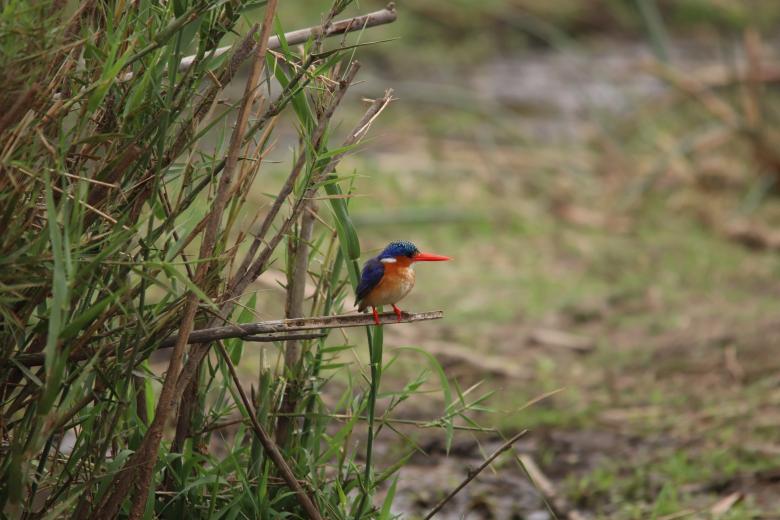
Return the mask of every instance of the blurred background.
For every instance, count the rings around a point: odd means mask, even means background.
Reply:
[[[716,0],[429,0],[397,2],[398,21],[360,34],[355,42],[380,42],[358,50],[362,81],[344,104],[359,112],[361,96],[375,98],[391,87],[397,99],[372,129],[373,138],[340,169],[357,175],[350,207],[366,258],[394,239],[412,240],[421,249],[455,257],[452,263],[419,266],[417,287],[401,307],[413,311],[445,309],[445,321],[386,329],[386,357],[411,344],[434,355],[461,390],[480,384],[468,397],[489,396],[477,406],[481,425],[507,432],[530,430],[518,445],[536,476],[536,486],[513,464],[484,473],[446,508],[441,518],[702,518],[776,518],[780,511],[780,316],[780,236],[778,108],[780,2]],[[421,447],[401,473],[397,502],[408,518],[428,508],[500,443],[500,437],[461,435],[447,458],[440,433],[412,427],[400,434],[384,430],[378,450],[387,462],[400,454],[398,444],[410,441]],[[330,2],[283,2],[279,17],[285,29],[317,24]],[[395,415],[420,420],[442,409],[437,392],[399,406]],[[401,358],[384,374],[383,387],[406,380],[415,358]],[[384,8],[384,2],[362,1],[348,10],[349,16]],[[270,158],[289,160],[289,149],[279,145]],[[277,287],[271,273],[260,284]]]

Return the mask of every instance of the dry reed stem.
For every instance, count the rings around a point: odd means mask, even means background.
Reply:
[[[278,447],[261,425],[255,412],[253,404],[248,397],[238,376],[233,363],[223,344],[217,341],[217,349],[228,367],[232,378],[241,398],[244,407],[248,414],[254,431],[266,452],[280,471],[285,482],[294,492],[310,519],[315,520],[321,520],[322,518],[318,510],[300,484],[289,466],[284,459]]]
[[[183,449],[185,440],[190,437],[193,430],[192,422],[196,416],[201,399],[199,393],[200,378],[196,372],[182,398],[177,418],[176,431],[171,449],[172,452],[181,453]],[[276,118],[270,120],[259,140],[252,157],[245,157],[238,178],[234,181],[228,199],[239,196],[241,205],[245,203],[249,187],[246,183],[251,181],[271,147],[263,149],[274,127]],[[183,252],[184,248],[193,238],[199,234],[206,222],[205,217],[192,231],[185,242],[180,247],[180,253],[190,277],[193,278],[188,260]],[[260,342],[280,341],[285,338],[265,337],[266,338],[251,338]],[[170,475],[166,475],[166,488],[171,490],[172,482]],[[244,239],[240,236],[236,240],[235,250]],[[175,231],[171,231],[176,242],[180,240]],[[231,265],[236,255],[230,253],[229,257]],[[200,443],[194,441],[193,446],[200,448]],[[230,228],[233,222],[228,222],[227,227]],[[169,214],[174,213],[169,208]]]
[[[291,31],[284,34],[285,40],[289,46],[305,43],[313,37],[330,37],[394,22],[397,16],[394,3],[389,3],[386,8],[377,11],[327,24]],[[179,70],[186,70],[194,63],[195,56],[187,56],[182,59],[179,65]],[[272,36],[268,41],[268,50],[281,49],[281,40],[276,36]],[[214,50],[214,57],[219,56],[228,51],[231,47],[222,47]]]
[[[300,231],[295,241],[291,243],[290,249],[294,259],[293,268],[286,287],[287,297],[285,314],[287,318],[298,318],[303,317],[304,313],[303,307],[308,267],[309,247],[312,237],[315,220],[313,216],[313,211],[304,211],[301,220]],[[288,380],[280,407],[280,411],[290,413],[294,411],[299,385],[297,369],[300,357],[300,340],[292,339],[287,342],[284,354],[285,376]],[[276,442],[285,447],[292,418],[284,416],[278,420],[275,434]],[[314,203],[310,202],[307,207],[311,210]]]
[[[177,402],[176,382],[183,365],[184,351],[198,309],[199,297],[191,291],[187,296],[178,338],[174,347],[160,394],[154,418],[138,450],[133,454],[120,472],[114,479],[112,488],[95,511],[95,518],[101,520],[115,517],[131,485],[135,487],[129,516],[130,520],[137,520],[143,513],[147,499],[151,479],[165,425]],[[204,231],[204,236],[199,255],[201,260],[212,258],[224,208],[227,204],[232,178],[246,129],[251,108],[255,100],[257,88],[264,64],[267,43],[276,9],[277,0],[268,0],[259,45],[253,61],[252,70],[248,78],[236,125],[232,134],[225,168],[219,182],[217,193],[209,212],[209,219]],[[203,262],[198,265],[194,282],[198,286],[202,285],[213,262]]]

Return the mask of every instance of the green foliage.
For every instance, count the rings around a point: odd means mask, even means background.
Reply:
[[[267,69],[281,87],[277,97],[255,107],[218,231],[214,258],[197,258],[201,234],[225,169],[226,141],[234,109],[214,102],[237,72],[232,60],[250,57],[239,41],[226,56],[214,56],[214,50],[248,31],[264,2],[181,0],[173,2],[83,2],[75,12],[56,0],[49,2],[5,2],[0,17],[3,69],[2,106],[11,107],[0,120],[2,143],[0,190],[0,339],[1,405],[0,509],[8,516],[89,516],[112,491],[112,482],[146,442],[166,364],[150,356],[179,328],[188,294],[199,299],[195,328],[221,322],[213,316],[223,312],[228,321],[255,322],[256,308],[280,303],[262,293],[229,294],[240,274],[236,255],[247,251],[249,261],[261,258],[258,273],[282,256],[283,246],[299,242],[301,208],[321,189],[329,196],[309,246],[308,274],[317,286],[306,313],[331,314],[341,311],[357,279],[360,244],[348,210],[352,179],[326,169],[355,146],[330,146],[329,112],[357,47],[337,44],[325,52],[318,41],[293,49],[285,45],[267,57]],[[341,355],[355,346],[324,338],[303,342],[298,366],[280,368],[279,349],[263,349],[258,367],[250,368],[254,411],[263,428],[272,432],[282,416],[293,421],[292,434],[279,442],[284,456],[326,518],[390,518],[399,465],[379,469],[372,459],[377,399],[398,403],[417,393],[420,377],[397,393],[381,394],[382,328],[368,331],[370,378],[353,382],[352,374],[360,369]],[[150,493],[140,499],[147,518],[298,518],[304,513],[257,438],[228,366],[257,364],[256,345],[236,339],[225,342],[228,358],[208,354],[194,377],[194,392],[182,395],[175,441],[164,441],[156,453]],[[256,180],[277,128],[285,125],[297,131],[304,167],[290,191],[280,191],[278,215],[247,205],[250,193],[275,191]],[[244,242],[255,233],[245,222],[268,218],[267,234],[253,250]],[[374,505],[373,496],[380,484],[390,488],[383,503]],[[352,440],[366,428],[368,441],[357,451]],[[340,14],[351,2],[335,2],[328,16]],[[350,384],[333,389],[328,383],[344,376]],[[450,443],[452,418],[440,423]],[[179,69],[183,56],[195,55],[193,65]],[[435,365],[439,383],[450,392],[442,370]],[[205,263],[207,270],[202,282],[193,274]],[[120,517],[130,513],[130,500],[121,504]],[[322,397],[340,392],[335,404]],[[265,357],[276,357],[276,368]]]

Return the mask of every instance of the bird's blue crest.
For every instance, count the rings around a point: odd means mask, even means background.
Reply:
[[[388,258],[393,258],[403,256],[412,257],[419,252],[418,248],[412,243],[408,241],[393,241],[382,251],[378,257],[379,259]]]

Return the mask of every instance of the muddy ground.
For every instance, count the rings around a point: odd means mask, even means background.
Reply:
[[[780,312],[780,262],[770,234],[780,223],[780,205],[745,145],[695,100],[660,77],[649,46],[641,43],[609,40],[567,50],[531,50],[455,72],[442,66],[420,71],[367,62],[357,96],[374,97],[392,86],[398,98],[375,127],[375,138],[341,169],[356,173],[356,196],[350,207],[366,254],[397,238],[457,259],[443,266],[419,268],[417,288],[402,306],[411,310],[445,309],[443,322],[388,327],[385,336],[385,361],[398,353],[399,361],[383,377],[383,390],[399,389],[419,372],[421,357],[399,349],[412,344],[434,355],[453,384],[464,390],[480,383],[465,400],[492,393],[459,427],[479,427],[488,431],[457,430],[448,454],[443,429],[399,422],[427,422],[443,415],[443,402],[434,376],[422,390],[393,411],[394,428],[384,428],[375,449],[381,469],[414,452],[398,478],[395,514],[419,519],[510,436],[526,430],[517,443],[448,503],[436,518],[565,519],[780,518]],[[687,42],[674,48],[671,69],[720,86],[732,68],[710,43]],[[359,338],[349,361],[365,362]],[[257,316],[272,318],[278,306],[260,306]],[[729,91],[712,91],[739,112]],[[268,292],[277,284],[262,279],[256,288]],[[738,49],[729,59],[744,60]],[[278,160],[287,158],[282,142]],[[338,394],[338,377],[330,391]]]
[[[608,348],[575,348],[563,343],[540,344],[529,327],[508,327],[491,341],[497,348],[490,356],[477,356],[461,345],[453,344],[451,349],[433,339],[434,351],[451,376],[464,383],[484,379],[510,395],[513,389],[539,387],[542,383],[532,369],[519,373],[511,367],[535,367],[541,358],[563,370],[551,376],[562,385],[559,393],[531,405],[547,418],[530,418],[527,432],[515,445],[515,451],[481,474],[443,509],[438,518],[645,518],[708,517],[733,502],[742,504],[733,518],[773,517],[780,509],[780,451],[776,442],[777,407],[780,402],[780,362],[771,350],[780,340],[780,321],[739,323],[713,315],[706,318],[690,317],[690,324],[682,329],[654,335],[640,331],[615,330],[599,318],[586,312],[588,324],[582,325],[583,313],[562,318],[557,326],[575,327]],[[419,448],[399,477],[399,510],[414,518],[428,510],[503,443],[503,437],[488,434],[460,435],[447,456],[441,432],[420,432],[408,427],[404,433],[413,437]],[[520,464],[529,460],[537,466],[543,480],[533,483]],[[390,454],[399,441],[396,436],[386,434],[382,448]],[[524,424],[523,411],[516,414],[515,429],[502,428],[505,437]],[[418,408],[408,413],[408,418],[421,420],[426,414]],[[616,355],[613,349],[619,349],[624,362],[614,363],[604,360]],[[676,496],[665,504],[657,500],[666,493]]]
[[[356,167],[367,174],[352,210],[369,248],[393,237],[409,238],[457,258],[453,265],[419,269],[419,286],[406,305],[418,309],[444,308],[445,322],[387,330],[386,349],[414,344],[435,355],[451,379],[464,389],[481,382],[474,394],[496,391],[474,420],[502,434],[458,432],[448,456],[442,430],[397,426],[403,436],[386,430],[380,438],[380,460],[391,463],[411,445],[418,448],[398,478],[398,511],[405,518],[421,517],[511,435],[527,429],[511,454],[502,456],[451,501],[436,518],[780,518],[780,437],[777,430],[780,399],[780,280],[780,262],[761,235],[777,221],[777,200],[770,194],[745,212],[746,197],[761,176],[742,155],[722,142],[693,153],[681,152],[684,140],[694,139],[718,125],[653,73],[651,50],[637,43],[601,42],[573,53],[540,52],[475,67],[472,74],[439,79],[381,78],[400,93],[395,116]],[[711,45],[684,44],[675,51],[674,67],[702,80],[725,74],[723,62]],[[419,420],[441,416],[443,404],[432,395],[416,397],[394,411],[393,418]],[[388,389],[408,379],[418,358],[385,377]],[[731,231],[737,225],[759,228],[756,244]],[[531,465],[532,482],[520,461]]]

